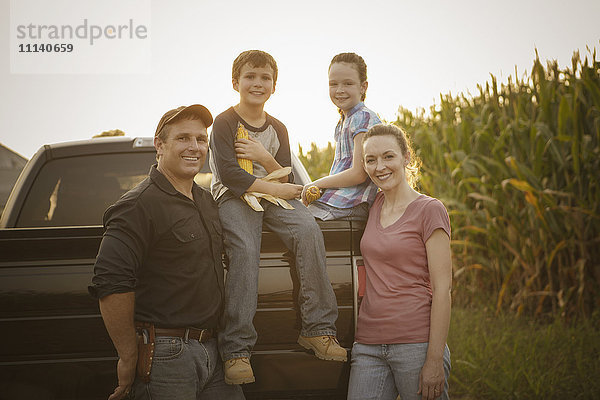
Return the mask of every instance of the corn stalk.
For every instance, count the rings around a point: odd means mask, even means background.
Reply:
[[[427,115],[422,109],[415,114],[401,108],[396,123],[408,131],[423,162],[421,184],[422,191],[441,199],[449,209],[453,230],[455,296],[460,302],[475,301],[492,295],[498,313],[506,309],[534,315],[588,316],[592,310],[600,308],[600,64],[594,52],[583,60],[575,52],[571,67],[560,70],[556,62],[550,62],[544,67],[537,56],[530,76],[511,76],[506,84],[499,84],[494,76],[484,85],[479,85],[477,95],[443,95]]]

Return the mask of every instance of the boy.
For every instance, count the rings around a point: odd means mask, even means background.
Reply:
[[[312,349],[318,358],[346,362],[346,352],[336,340],[337,302],[326,273],[324,244],[322,234],[312,215],[296,198],[301,194],[302,186],[293,184],[291,174],[274,183],[261,179],[273,171],[291,165],[289,142],[286,127],[264,111],[264,104],[274,92],[277,76],[277,65],[272,56],[260,50],[250,50],[240,54],[233,63],[232,74],[233,88],[240,94],[240,102],[215,118],[211,140],[213,180],[211,184],[212,193],[219,206],[219,215],[223,229],[225,248],[229,261],[225,293],[224,329],[219,334],[220,353],[225,364],[225,382],[231,384],[251,383],[255,380],[249,359],[251,351],[258,337],[252,321],[256,311],[261,237],[263,224],[277,234],[295,255],[300,285],[300,304],[302,327],[298,343],[308,349]],[[266,201],[260,202],[265,211],[256,211],[240,198],[245,192],[261,192],[287,200],[295,209],[289,210]],[[247,172],[238,165],[237,157],[252,160],[253,174]],[[240,124],[249,132],[249,138],[236,140],[236,134]]]

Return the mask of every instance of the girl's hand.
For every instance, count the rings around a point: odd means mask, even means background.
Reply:
[[[430,361],[427,358],[419,376],[419,389],[417,393],[422,395],[422,400],[433,400],[440,397],[443,391],[445,381],[445,377],[443,365],[443,359],[440,358],[439,361]]]
[[[272,156],[270,154],[260,142],[252,138],[246,139],[240,139],[236,140],[235,144],[235,148],[236,154],[238,158],[243,158],[260,163],[262,166],[267,158]]]
[[[306,192],[309,187],[315,185],[312,183],[308,183],[310,184],[307,184],[303,187],[301,195],[301,199],[302,203],[306,206],[309,204],[306,198]]]

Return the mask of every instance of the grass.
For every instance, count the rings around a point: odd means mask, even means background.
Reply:
[[[452,368],[450,382],[450,398],[463,400],[480,399],[598,399],[600,392],[600,313],[596,312],[592,318],[569,324],[560,318],[548,323],[544,323],[509,314],[496,316],[492,310],[480,309],[454,308],[448,341],[452,356]]]

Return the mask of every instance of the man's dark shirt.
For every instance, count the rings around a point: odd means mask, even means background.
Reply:
[[[151,169],[148,177],[105,211],[104,218],[105,232],[95,264],[94,275],[89,291],[94,297],[99,298],[115,293],[135,292],[135,320],[152,322],[161,327],[183,327],[216,328],[222,307],[223,297],[222,233],[216,204],[209,193],[195,184],[192,191],[194,202],[177,191],[155,165]]]

